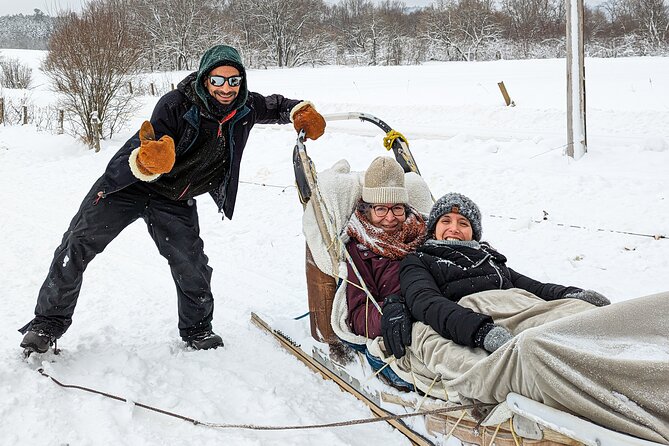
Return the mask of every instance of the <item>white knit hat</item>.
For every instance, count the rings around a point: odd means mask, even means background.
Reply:
[[[362,191],[362,198],[364,202],[371,203],[385,203],[392,204],[399,203],[404,204],[408,203],[408,194],[405,187],[404,176],[404,172],[399,163],[392,158],[380,156],[373,160],[366,172],[364,178],[364,183]]]

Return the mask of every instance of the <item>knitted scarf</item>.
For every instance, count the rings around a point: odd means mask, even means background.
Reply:
[[[369,221],[365,213],[357,209],[349,221],[346,228],[347,234],[369,249],[376,254],[395,260],[399,260],[415,250],[423,241],[425,237],[426,227],[424,220],[417,212],[412,210],[407,213],[407,217],[400,230],[393,233],[387,233],[383,229],[373,226]]]

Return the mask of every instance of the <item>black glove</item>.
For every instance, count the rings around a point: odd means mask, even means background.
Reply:
[[[492,353],[498,349],[507,342],[513,338],[513,335],[505,328],[496,324],[486,323],[477,331],[475,338],[475,343],[477,347],[483,348],[490,353]]]
[[[389,296],[384,300],[383,313],[381,320],[381,330],[385,347],[391,353],[398,359],[404,356],[406,352],[405,347],[411,344],[411,335],[413,319],[402,297],[394,294]]]
[[[595,291],[591,290],[580,290],[582,291],[575,292],[568,294],[564,295],[564,298],[569,298],[578,299],[589,303],[599,307],[605,306],[611,304],[610,300],[601,294]]]

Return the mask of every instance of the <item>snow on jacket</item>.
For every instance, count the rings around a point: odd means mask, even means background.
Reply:
[[[462,307],[456,303],[463,297],[478,292],[497,289],[521,288],[547,301],[563,298],[565,294],[576,292],[582,289],[549,283],[542,283],[518,273],[505,265],[507,258],[484,242],[439,241],[429,240],[414,252],[401,261],[400,270],[401,291],[412,314],[418,320],[429,325],[442,336],[459,344],[471,347],[476,347],[474,340],[476,333],[483,324],[494,322],[490,316]]]
[[[352,238],[347,244],[346,247],[361,277],[371,294],[381,307],[385,298],[392,294],[399,294],[400,290],[399,269],[401,260],[393,260],[375,253]],[[373,304],[367,301],[366,293],[356,286],[360,284],[350,264],[347,263],[349,281],[355,284],[347,284],[348,323],[352,331],[356,334],[370,338],[374,338],[381,335],[381,315]]]
[[[228,218],[232,218],[234,210],[238,186],[241,158],[251,129],[255,123],[273,123],[286,124],[290,122],[290,110],[301,101],[289,99],[277,94],[266,96],[253,92],[248,92],[246,88],[246,75],[238,96],[246,99],[240,102],[233,118],[226,122],[226,133],[229,137],[228,167],[217,180],[215,186],[210,193],[220,211]],[[201,106],[202,101],[195,101],[186,94],[187,87],[195,81],[195,86],[214,67],[220,65],[222,61],[231,61],[245,74],[241,59],[235,50],[212,54],[210,60],[205,60],[202,68],[197,72],[192,73],[179,84],[178,88],[164,95],[156,105],[150,120],[155,130],[156,139],[166,134],[174,138],[176,150],[176,163],[192,150],[199,150],[199,145],[195,144],[201,131],[201,121],[208,111]],[[106,169],[98,196],[102,197],[120,190],[139,181],[130,171],[128,159],[131,152],[140,145],[138,131],[130,138],[112,158]]]

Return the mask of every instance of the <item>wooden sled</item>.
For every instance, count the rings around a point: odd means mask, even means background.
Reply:
[[[463,411],[424,416],[424,428],[436,443],[445,443],[445,438],[455,437],[465,444],[484,446],[519,446],[523,445],[542,446],[650,446],[659,444],[612,431],[578,417],[557,410],[515,394],[510,394],[505,402],[498,405],[483,419],[476,419]],[[293,161],[300,203],[306,208],[311,205],[322,238],[320,242],[328,248],[332,271],[338,271],[343,250],[331,249],[344,244],[332,230],[335,226],[320,191],[316,169],[306,150],[304,135],[301,131],[293,153]],[[331,326],[332,305],[338,285],[336,278],[319,268],[308,246],[305,255],[307,286],[310,316],[310,330],[312,341],[321,345],[311,354],[318,357],[316,350],[327,352],[342,342]],[[364,113],[345,113],[325,116],[326,121],[357,119],[375,124],[385,132],[384,146],[393,152],[395,158],[406,172],[420,173],[405,138],[380,119]],[[392,391],[383,393],[380,404],[373,405],[361,398],[377,414],[379,410],[390,412],[442,407],[452,403],[431,398],[417,404],[417,393],[399,396]],[[326,360],[321,362],[325,369],[318,370],[325,378],[337,380],[333,376],[347,376],[346,366]],[[432,444],[418,441],[403,431],[414,444]],[[354,393],[341,382],[337,382],[342,389]],[[297,350],[309,356],[308,349],[302,347]],[[301,358],[306,364],[313,360]]]

